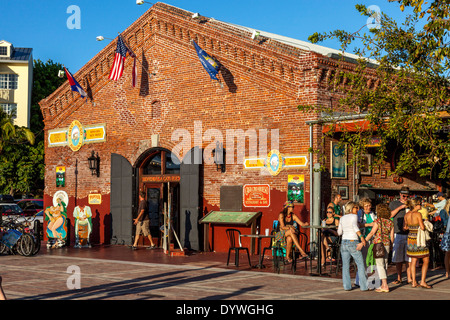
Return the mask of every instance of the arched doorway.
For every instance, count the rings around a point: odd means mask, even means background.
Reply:
[[[166,218],[170,215],[170,221],[174,231],[179,235],[180,223],[179,214],[180,192],[180,161],[169,150],[162,148],[152,148],[143,153],[136,162],[136,166],[138,173],[138,185],[139,191],[144,191],[146,196],[149,207],[150,229],[153,238],[158,241],[159,246],[162,244],[163,230],[163,226]]]

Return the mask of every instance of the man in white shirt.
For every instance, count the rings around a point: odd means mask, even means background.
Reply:
[[[443,192],[438,192],[436,195],[439,201],[438,203],[434,204],[436,210],[431,213],[434,214],[434,218],[435,217],[439,216],[441,210],[443,210],[446,204],[446,200],[447,201]]]

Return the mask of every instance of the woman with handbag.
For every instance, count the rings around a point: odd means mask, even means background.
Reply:
[[[373,238],[373,256],[374,254],[378,275],[381,280],[381,286],[374,291],[384,293],[389,293],[389,288],[387,282],[388,254],[389,255],[391,244],[394,240],[394,224],[392,220],[390,220],[391,212],[387,204],[377,204],[376,209],[377,219],[375,220],[371,231],[365,238],[366,242]]]
[[[413,199],[407,201],[407,207],[411,210],[405,214],[403,229],[409,231],[407,242],[407,254],[411,259],[410,267],[411,269],[412,287],[419,287],[430,289],[433,287],[426,283],[426,276],[428,268],[430,254],[429,249],[426,245],[419,245],[417,237],[419,228],[424,231],[425,227],[422,217],[419,211],[421,208],[421,199]],[[416,266],[418,259],[423,259],[421,280],[420,284],[417,283],[416,278]]]

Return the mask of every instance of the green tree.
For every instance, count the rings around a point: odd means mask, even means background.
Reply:
[[[398,149],[397,164],[393,173],[398,174],[416,172],[420,175],[444,178],[450,177],[450,144],[447,127],[448,105],[450,96],[448,76],[449,68],[449,10],[448,1],[435,1],[425,5],[423,1],[409,0],[399,0],[400,8],[402,12],[407,6],[412,8],[400,25],[390,17],[382,13],[378,16],[380,27],[371,29],[363,28],[355,32],[337,30],[322,34],[316,33],[310,36],[309,40],[314,43],[329,39],[339,39],[344,53],[351,46],[358,42],[355,52],[360,57],[352,70],[345,66],[346,62],[342,58],[330,84],[331,89],[342,95],[339,103],[331,108],[327,106],[298,106],[301,111],[315,110],[323,115],[350,114],[359,113],[370,125],[355,132],[337,130],[339,119],[328,117],[331,130],[327,133],[348,144],[354,155],[353,161],[358,161],[363,153],[367,153],[367,146],[373,136],[381,137],[381,145],[377,150],[375,165],[385,159],[388,150]],[[363,5],[355,5],[360,14],[372,17],[373,13]]]
[[[57,77],[58,71],[62,69],[62,65],[49,60],[45,64],[40,60],[34,60],[33,85],[31,103],[31,114],[30,129],[13,125],[10,116],[0,112],[0,134],[1,138],[0,143],[0,192],[13,195],[16,193],[40,193],[44,188],[45,163],[44,160],[44,126],[42,114],[38,102],[46,97],[58,88],[65,80]]]
[[[11,188],[9,183],[6,181],[10,175],[10,168],[13,163],[17,161],[17,152],[11,152],[12,149],[16,149],[19,151],[23,150],[31,144],[35,144],[35,136],[27,127],[19,127],[13,124],[13,114],[8,114],[1,110],[0,111],[0,184],[2,193],[9,193],[13,195],[15,191],[15,188]],[[16,170],[12,171],[15,176]]]
[[[58,78],[58,71],[63,69],[62,64],[53,62],[51,59],[44,63],[40,59],[34,60],[33,79],[33,84],[31,104],[31,112],[30,129],[36,134],[37,140],[43,139],[43,133],[44,125],[42,113],[38,103],[56,90],[67,78]]]
[[[14,115],[5,113],[3,110],[0,110],[0,154],[2,153],[4,148],[9,144],[22,143],[26,141],[32,144],[36,141],[33,133],[27,128],[14,125],[13,120]]]

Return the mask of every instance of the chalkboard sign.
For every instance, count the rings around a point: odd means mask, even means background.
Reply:
[[[237,211],[242,211],[243,201],[243,185],[234,185],[232,186],[220,186],[220,211],[226,211],[230,212]]]
[[[248,226],[257,218],[263,213],[259,212],[249,212],[217,211],[211,211],[204,217],[198,222],[202,223],[225,224],[236,224]]]

